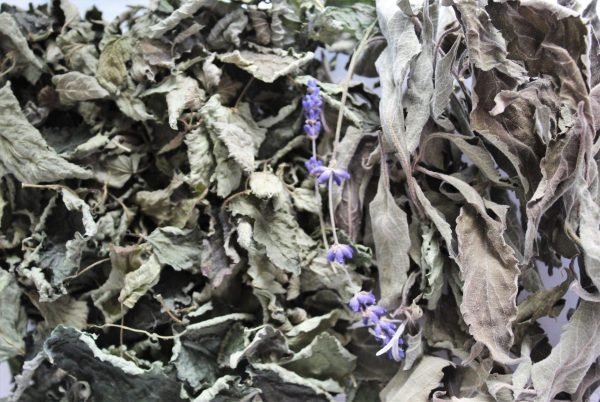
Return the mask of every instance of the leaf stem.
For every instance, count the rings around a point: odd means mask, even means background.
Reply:
[[[125,330],[136,333],[140,333],[145,335],[151,338],[155,338],[165,340],[171,340],[180,337],[183,332],[181,334],[170,336],[165,336],[153,333],[143,330],[132,328],[124,325],[112,324],[105,324],[101,325],[91,325],[88,327],[93,328],[103,329],[108,328],[118,328],[121,330]]]

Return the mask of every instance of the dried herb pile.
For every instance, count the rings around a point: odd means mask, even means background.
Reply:
[[[267,2],[211,0],[153,0],[107,22],[96,8],[81,12],[70,0],[57,0],[25,10],[4,4],[0,5],[0,361],[8,361],[15,376],[11,401],[252,401],[257,402],[586,401],[600,383],[600,200],[598,170],[600,115],[600,26],[595,1],[586,6],[576,2],[447,0],[443,2],[278,0]],[[556,343],[546,324],[559,316],[569,318]],[[344,78],[331,72],[350,71]]]

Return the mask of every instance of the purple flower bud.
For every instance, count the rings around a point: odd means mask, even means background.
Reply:
[[[308,124],[308,123],[304,125],[304,130],[308,137],[312,139],[316,138],[319,136],[321,129],[321,124],[319,121],[315,121],[314,124]]]
[[[313,79],[309,79],[307,86],[307,94],[302,99],[302,104],[307,125],[314,126],[319,122],[323,104],[319,88],[316,81]],[[308,132],[305,127],[305,130],[309,136],[316,136],[320,130],[320,125],[319,128]]]
[[[374,332],[375,338],[385,346],[375,354],[379,356],[387,352],[388,356],[394,360],[398,361],[404,358],[405,354],[401,347],[403,344],[402,335],[406,326],[406,322],[402,322],[399,326],[393,325],[394,331],[392,331],[392,326],[388,324],[388,320],[384,318],[376,327]]]
[[[376,299],[372,292],[361,291],[355,294],[352,298],[349,303],[350,308],[355,312],[359,312],[360,310],[376,303]]]
[[[344,264],[346,259],[351,259],[353,255],[353,249],[348,245],[344,244],[334,243],[327,252],[326,257],[329,262],[337,261],[340,264]]]
[[[318,170],[315,170],[315,174],[317,174],[318,178],[318,183],[323,184],[327,182],[332,176],[334,181],[337,185],[341,185],[343,181],[350,178],[350,174],[346,170],[342,169],[338,169],[327,167],[323,167]]]
[[[316,169],[323,166],[323,162],[315,157],[316,156],[312,156],[310,159],[305,162],[305,166],[307,170],[310,174],[315,174],[314,171]]]
[[[376,337],[380,338],[387,339],[386,344],[393,337],[397,329],[396,325],[388,319],[383,318],[378,324],[375,328],[375,333]]]
[[[386,314],[386,310],[382,306],[376,305],[372,305],[367,308],[365,312],[365,316],[374,324],[378,326],[381,317]]]

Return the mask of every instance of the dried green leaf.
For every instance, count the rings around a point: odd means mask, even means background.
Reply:
[[[355,366],[356,357],[346,350],[335,337],[325,332],[319,335],[307,346],[295,354],[293,358],[282,364],[283,367],[305,377],[309,377],[324,380],[331,378],[341,382],[347,376],[352,372]]]
[[[533,385],[537,393],[536,401],[544,401],[553,399],[560,392],[572,393],[576,391],[583,378],[592,364],[600,353],[600,304],[582,301],[564,329],[561,335],[559,344],[555,347],[547,358],[534,364],[532,368],[532,377]]]
[[[153,231],[146,239],[151,246],[154,254],[161,265],[169,265],[178,271],[182,270],[194,273],[199,271],[201,261],[202,239],[202,235],[198,229],[182,229],[175,227],[161,227]]]
[[[242,32],[246,27],[248,23],[248,18],[244,9],[239,8],[231,12],[224,15],[212,28],[207,38],[208,43],[214,48],[219,49],[226,49],[232,46],[239,47],[241,41],[240,36]]]
[[[0,270],[0,303],[3,307],[3,313],[0,322],[0,361],[4,361],[16,356],[25,354],[25,334],[27,321],[25,311],[20,302],[22,293],[18,284],[13,275],[3,270]]]
[[[60,325],[44,343],[44,351],[51,362],[71,375],[90,384],[94,398],[100,402],[108,402],[125,399],[130,400],[143,400],[148,402],[169,400],[175,402],[184,401],[179,396],[179,385],[174,379],[169,377],[157,367],[146,371],[125,359],[108,353],[98,348],[90,335]]]
[[[79,178],[83,179],[90,178],[90,172],[61,158],[54,150],[50,148],[38,130],[28,122],[22,111],[18,101],[11,89],[11,84],[7,83],[0,91],[0,177],[9,173],[14,175],[18,180],[27,183],[36,183],[57,181],[68,178]]]
[[[271,83],[281,77],[294,73],[307,64],[314,58],[314,54],[310,52],[298,54],[291,50],[287,52],[279,51],[269,51],[260,49],[263,51],[236,50],[232,52],[219,55],[218,59],[224,63],[233,64],[248,72],[254,77],[259,80],[267,83]]]
[[[518,288],[517,283],[519,272],[518,263],[513,251],[503,240],[501,227],[497,225],[483,224],[475,210],[469,207],[463,207],[457,221],[456,229],[459,247],[457,259],[464,281],[462,302],[460,307],[464,320],[469,326],[469,330],[475,339],[488,347],[493,358],[497,361],[509,363],[515,361],[509,355],[513,340],[513,334],[511,326],[517,315],[516,298]]]
[[[396,203],[389,189],[387,173],[381,173],[377,193],[369,207],[379,274],[379,282],[381,290],[381,304],[387,307],[394,307],[399,303],[403,286],[406,281],[410,263],[408,252],[410,248],[410,241],[408,223],[406,214]]]
[[[254,171],[254,158],[261,143],[264,141],[266,130],[258,126],[252,117],[247,104],[243,103],[237,109],[232,109],[221,105],[219,96],[217,95],[210,98],[200,111],[200,113],[204,119],[206,126],[210,132],[215,134],[227,147],[230,156],[248,173]]]
[[[422,131],[429,118],[434,90],[433,79],[433,25],[429,15],[429,6],[425,5],[423,9],[423,20],[421,24],[421,51],[413,60],[410,67],[411,73],[408,80],[407,89],[402,100],[406,107],[406,142],[409,153],[413,153],[419,144]]]
[[[215,163],[212,155],[210,151],[211,145],[207,133],[200,128],[198,128],[186,134],[184,141],[187,147],[187,154],[190,165],[189,181],[192,186],[198,190],[198,192],[208,187]]]
[[[443,376],[442,369],[452,364],[450,361],[432,356],[425,356],[410,371],[400,370],[397,373],[380,393],[381,402],[409,401],[420,402],[425,402],[429,401],[429,394],[435,388],[437,388]]]
[[[131,42],[129,36],[116,37],[107,43],[100,55],[96,75],[98,82],[112,94],[118,94],[121,90],[125,88],[128,75],[126,63],[129,61],[132,50]]]
[[[3,11],[0,15],[0,47],[5,58],[8,54],[14,61],[16,72],[21,72],[30,83],[35,84],[46,69],[44,63],[35,54],[30,48],[25,37],[19,27],[13,16]]]
[[[107,98],[109,94],[98,82],[95,77],[86,75],[75,71],[59,75],[55,75],[52,79],[52,82],[55,86],[61,101],[64,104],[81,101]]]
[[[160,264],[156,256],[152,254],[148,254],[148,250],[143,246],[135,246],[121,247],[113,246],[110,251],[112,268],[109,276],[105,283],[91,294],[95,306],[103,312],[106,322],[113,322],[124,316],[128,309],[132,308],[142,296],[158,282],[161,270]]]

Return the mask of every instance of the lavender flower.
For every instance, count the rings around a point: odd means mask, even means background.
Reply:
[[[305,166],[309,173],[312,174],[316,174],[312,172],[316,169],[323,166],[323,162],[316,157],[317,156],[312,156],[310,159],[305,162]]]
[[[310,120],[306,120],[307,124],[306,122],[304,126],[304,131],[307,136],[312,139],[316,139],[319,135],[321,130],[321,125],[320,121]],[[310,124],[307,122],[311,122]]]
[[[346,259],[351,259],[353,255],[353,250],[350,246],[345,244],[341,244],[336,242],[332,245],[327,252],[326,257],[329,262],[337,261],[340,264],[344,264]]]
[[[381,323],[387,320],[384,319],[380,322],[379,329],[376,326],[374,333],[377,339],[385,345],[376,353],[377,357],[387,352],[389,357],[397,361],[401,360],[405,357],[405,353],[402,349],[403,341],[401,337],[404,331],[407,322],[403,322],[397,329],[395,324],[391,323],[384,328]],[[377,334],[379,330],[379,335]]]
[[[322,110],[322,100],[319,89],[315,80],[310,78],[307,85],[307,93],[303,98],[302,104],[304,109],[305,121],[304,130],[308,137],[314,140],[319,136],[321,129],[320,117]]]
[[[333,181],[338,185],[341,185],[343,181],[350,178],[350,174],[346,170],[342,169],[337,169],[330,167],[321,166],[315,169],[310,173],[317,175],[318,179],[317,180],[319,184],[323,184],[329,181],[330,178],[333,177]]]
[[[367,306],[372,305],[376,303],[375,297],[372,292],[361,291],[353,296],[349,303],[350,308],[355,312],[359,312],[366,308]]]
[[[366,326],[369,321],[377,326],[379,325],[380,318],[387,313],[384,307],[378,305],[368,306],[363,313],[363,322]]]
[[[362,314],[362,321],[364,326],[371,325],[374,327],[369,331],[373,334],[377,341],[384,345],[381,350],[377,352],[377,356],[387,352],[388,356],[397,361],[403,359],[405,354],[402,349],[403,341],[401,337],[404,331],[406,323],[402,322],[398,328],[396,322],[386,317],[387,312],[385,308],[376,304],[376,300],[372,292],[361,291],[353,296],[349,303],[350,308],[355,312]]]

